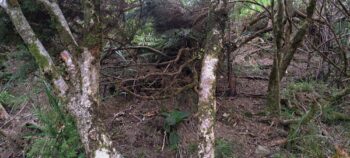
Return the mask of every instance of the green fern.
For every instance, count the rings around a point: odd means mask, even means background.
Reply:
[[[6,91],[1,91],[0,94],[0,103],[6,106],[12,107],[15,108],[19,107],[20,104],[24,102],[24,101],[28,99],[27,98],[26,96],[15,96]]]
[[[177,132],[176,130],[176,126],[189,116],[189,113],[175,110],[176,111],[169,112],[165,112],[161,115],[165,117],[165,120],[163,128],[168,135],[169,139],[169,144],[171,149],[175,150],[178,148],[178,144],[180,141],[180,137]]]
[[[45,157],[74,158],[78,157],[81,158],[85,157],[82,144],[81,144],[79,135],[74,121],[72,117],[64,111],[62,105],[56,97],[52,93],[49,87],[46,85],[46,93],[48,97],[50,106],[47,109],[41,108],[36,109],[36,115],[40,121],[42,126],[36,127],[32,126],[32,128],[39,129],[40,133],[35,133],[29,136],[32,142],[28,151],[27,154],[28,157]]]
[[[215,157],[218,158],[230,158],[234,157],[233,154],[233,147],[232,143],[228,142],[227,140],[221,139],[217,139],[215,142]]]

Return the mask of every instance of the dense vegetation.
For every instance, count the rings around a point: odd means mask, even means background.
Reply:
[[[88,4],[69,0],[57,1],[70,30],[66,31],[61,22],[42,0],[32,1],[19,1],[18,5],[33,31],[34,38],[27,40],[4,6],[0,10],[0,74],[0,143],[0,157],[92,157],[87,148],[104,147],[104,135],[97,131],[106,132],[111,141],[105,146],[112,147],[126,157],[191,157],[200,155],[202,136],[196,124],[201,124],[203,117],[213,118],[216,123],[208,128],[212,128],[216,136],[213,149],[217,158],[240,157],[320,157],[347,158],[350,150],[350,65],[350,1],[346,0],[303,0],[286,1],[276,0],[230,1],[221,0],[223,7],[210,1],[200,0],[118,0],[92,1],[97,6],[97,14],[92,16],[85,10]],[[74,111],[74,99],[83,98],[86,92],[93,108],[87,110],[92,119],[89,125],[96,128],[84,138],[84,121],[78,118],[81,114]],[[215,83],[200,80],[206,77],[205,60],[208,56],[218,59],[218,67],[213,67]],[[52,69],[39,54],[41,50],[28,43],[38,37],[54,64]],[[213,84],[208,101],[203,103],[203,84]],[[56,81],[61,76],[68,86],[67,93],[63,94]],[[90,84],[85,84],[84,73],[93,79]],[[92,66],[86,65],[91,74],[84,72],[86,61],[90,61]],[[91,51],[93,59],[87,59],[86,50]],[[88,90],[84,85],[96,85]],[[97,95],[88,93],[96,89]],[[89,18],[93,19],[91,23],[85,21]],[[82,107],[84,99],[78,103]]]

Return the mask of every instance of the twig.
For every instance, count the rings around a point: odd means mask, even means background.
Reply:
[[[27,101],[23,103],[22,107],[15,115],[10,118],[12,119],[10,119],[3,124],[0,128],[2,128],[15,119],[15,117],[19,115],[24,109],[26,106],[28,102],[28,100],[25,100]]]
[[[164,135],[163,140],[161,151],[163,151],[165,146],[166,136],[166,131],[164,131]]]

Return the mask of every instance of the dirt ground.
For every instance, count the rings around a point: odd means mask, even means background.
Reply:
[[[128,96],[122,97],[107,97],[103,103],[106,108],[106,121],[113,136],[114,143],[119,150],[127,157],[133,158],[142,157],[156,158],[177,157],[183,158],[192,157],[196,157],[196,152],[191,150],[196,144],[197,139],[196,108],[196,102],[195,95],[190,92],[185,92],[179,96],[171,99],[158,101],[152,101],[138,100]],[[271,53],[262,51],[258,51],[254,52],[257,48],[250,46],[242,49],[235,52],[234,68],[237,75],[237,95],[233,97],[227,97],[221,93],[227,86],[227,82],[223,76],[219,76],[218,84],[217,103],[217,120],[215,128],[216,138],[223,139],[229,142],[233,145],[233,157],[248,158],[273,157],[275,153],[282,151],[288,134],[288,130],[274,122],[274,118],[270,117],[265,113],[266,109],[265,99],[267,90],[268,76],[272,63]],[[163,111],[173,110],[178,109],[182,111],[190,112],[191,116],[185,122],[180,124],[177,130],[181,137],[181,142],[177,151],[172,151],[167,148],[164,133],[162,129],[164,120],[159,114]],[[307,64],[307,55],[299,52],[296,56],[288,70],[286,79],[283,80],[282,87],[286,87],[286,80],[291,81],[315,75],[320,58],[312,58],[308,67]]]
[[[165,100],[140,100],[128,95],[104,96],[102,103],[103,107],[101,113],[111,135],[116,148],[128,158],[166,158],[170,157],[179,158],[186,158],[197,157],[195,149],[197,145],[197,127],[196,112],[197,110],[196,95],[193,91],[189,90],[173,98]],[[265,51],[255,51],[258,47],[248,46],[239,50],[234,53],[235,57],[233,65],[236,76],[238,94],[233,97],[227,97],[223,93],[227,87],[227,83],[224,76],[219,75],[217,94],[217,119],[215,127],[216,138],[224,140],[232,144],[233,157],[244,158],[274,157],[276,153],[286,150],[284,145],[288,134],[288,129],[276,123],[276,119],[267,114],[265,101],[268,81],[268,76],[272,63],[272,53]],[[23,123],[31,122],[36,123],[36,120],[32,113],[32,108],[38,105],[47,103],[43,92],[37,94],[20,108],[9,112],[12,115],[16,116],[9,123],[1,122],[0,127],[5,131],[12,131],[10,130],[23,131]],[[309,77],[315,75],[318,69],[320,58],[316,57],[312,58],[308,67],[308,55],[300,52],[295,55],[295,58],[287,71],[287,75],[282,84],[282,90],[286,86],[288,82]],[[174,110],[175,109],[191,113],[189,117],[177,127],[177,131],[180,136],[180,141],[178,150],[173,150],[169,149],[167,140],[163,129],[164,119],[161,115],[162,112]],[[322,127],[323,133],[328,133],[334,144],[340,144],[345,145],[350,142],[343,139],[343,135],[339,134],[336,127],[327,125],[320,123]],[[25,81],[29,84],[21,84],[13,86],[12,92],[16,93],[31,92],[38,82],[36,77],[32,77]],[[15,149],[10,149],[5,140],[1,136],[0,145],[0,157],[10,157],[9,155],[16,157],[24,153]],[[330,147],[329,154],[333,153],[333,147]],[[24,141],[20,141],[19,144],[27,143]],[[17,155],[13,154],[17,151]]]

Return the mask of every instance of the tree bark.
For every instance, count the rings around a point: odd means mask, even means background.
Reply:
[[[212,52],[208,52],[204,57],[202,65],[202,69],[200,83],[200,87],[198,107],[199,127],[200,136],[199,149],[199,157],[204,158],[214,158],[215,140],[214,129],[216,110],[216,100],[215,96],[216,82],[216,71],[218,64],[218,54],[217,50]]]
[[[55,20],[58,24],[55,25],[58,31],[62,41],[65,45],[71,52],[75,50],[78,45],[78,44],[72,33],[67,21],[66,20],[66,19],[56,0],[50,0],[52,1],[46,0],[36,0],[40,3],[43,4],[50,14],[53,20]]]
[[[61,75],[58,74],[55,67],[52,59],[45,48],[41,42],[36,36],[33,30],[24,16],[17,0],[13,0],[8,4],[6,0],[2,0],[0,3],[1,6],[9,16],[15,28],[27,46],[32,55],[35,59],[41,71],[45,77],[50,78],[55,89],[58,90],[59,95],[62,96],[66,95],[67,89],[68,91],[68,86]]]
[[[200,82],[199,98],[198,107],[199,129],[199,145],[198,156],[201,158],[214,158],[215,154],[215,137],[214,130],[216,110],[216,99],[215,95],[216,87],[216,71],[218,67],[219,56],[222,52],[223,44],[223,36],[226,19],[227,11],[227,2],[223,0],[217,1],[211,0],[211,8],[209,12],[208,23],[208,32],[206,40],[204,56],[202,64]]]
[[[283,41],[283,22],[284,16],[283,12],[284,8],[283,2],[280,0],[278,1],[277,2],[277,13],[275,18],[274,16],[272,20],[273,26],[273,32],[275,39],[275,47],[276,51],[274,57],[272,69],[270,75],[268,90],[267,100],[267,104],[270,111],[275,114],[280,114],[281,110],[280,99],[280,71],[279,71],[281,64],[281,60],[282,56],[281,53],[281,49]]]
[[[316,4],[316,0],[310,0],[307,9],[307,17],[305,21],[302,25],[300,29],[293,35],[291,39],[285,39],[285,44],[282,48],[283,26],[283,5],[281,1],[278,1],[277,21],[274,24],[274,30],[276,49],[276,54],[274,58],[274,61],[270,76],[268,87],[267,105],[269,106],[273,113],[280,112],[281,109],[280,104],[280,83],[284,76],[289,65],[292,60],[295,53],[297,49],[300,45],[306,33],[308,28],[312,22],[312,16],[315,9]]]
[[[93,15],[90,13],[96,13],[93,2],[89,1],[83,1],[86,7],[86,11],[87,17],[84,19],[89,22],[86,29],[84,41],[84,45],[80,47],[83,52],[76,52],[73,57],[68,51],[62,51],[61,56],[67,65],[67,69],[70,81],[65,81],[61,75],[57,72],[52,59],[45,48],[35,34],[22,12],[17,0],[5,1],[7,0],[0,0],[0,6],[5,9],[17,31],[23,39],[32,55],[33,55],[43,74],[54,86],[55,92],[57,92],[62,102],[66,104],[69,112],[75,119],[80,136],[85,149],[86,156],[92,158],[121,158],[122,156],[112,145],[111,141],[103,123],[98,116],[98,109],[100,105],[99,96],[99,72],[100,68],[99,61],[102,39],[100,39],[101,35],[99,34],[100,30],[98,20],[91,18],[99,18],[95,14]],[[52,14],[59,22],[59,27],[64,31],[68,38],[67,41],[72,41],[73,45],[78,46],[71,33],[63,15],[58,6],[51,2],[43,0],[38,0],[51,6],[47,7]],[[97,40],[90,40],[91,36],[96,36]]]

